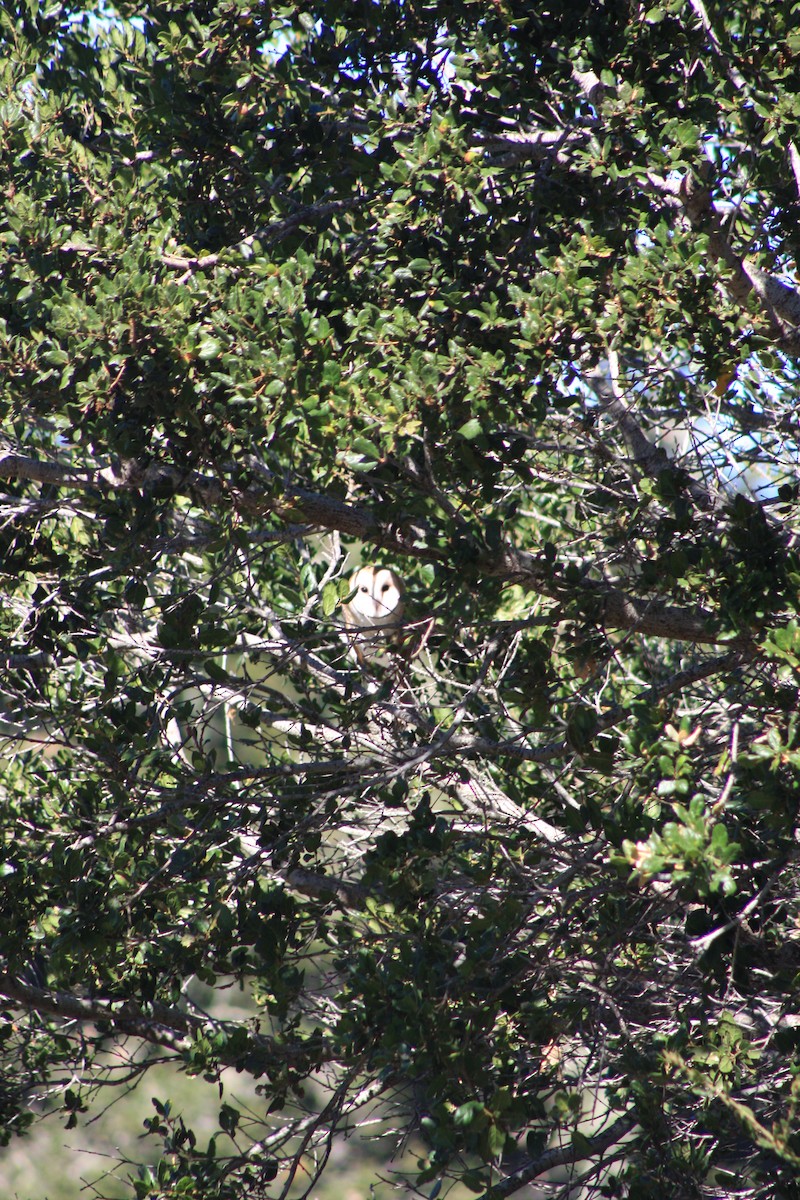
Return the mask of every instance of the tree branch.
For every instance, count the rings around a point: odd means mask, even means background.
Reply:
[[[244,247],[251,248],[256,241],[270,244],[282,239],[306,222],[316,222],[336,212],[346,211],[367,203],[368,197],[358,196],[305,206],[289,216],[254,231],[224,252],[229,254],[231,250],[240,250]],[[171,253],[163,253],[160,260],[168,267],[183,270],[190,274],[197,270],[209,270],[217,265],[223,254],[218,253],[196,256],[188,256]]]
[[[686,175],[679,186],[678,193],[691,226],[707,235],[712,259],[724,262],[730,272],[723,282],[732,298],[744,311],[748,311],[750,295],[754,294],[770,324],[774,336],[781,349],[793,356],[800,355],[800,293],[762,270],[751,260],[736,253],[723,230],[708,188],[692,175]],[[671,185],[665,184],[667,190],[674,191]]]
[[[538,1177],[558,1166],[584,1161],[602,1154],[611,1147],[622,1140],[636,1125],[635,1119],[628,1115],[622,1115],[608,1129],[589,1138],[581,1138],[577,1144],[571,1142],[567,1145],[548,1149],[525,1167],[489,1189],[479,1200],[502,1200]]]
[[[383,521],[372,511],[290,483],[280,482],[265,467],[259,472],[279,494],[275,495],[253,483],[245,489],[228,488],[221,482],[195,472],[183,472],[158,462],[144,469],[134,462],[104,469],[80,471],[64,465],[7,452],[0,456],[0,477],[25,479],[61,487],[69,486],[87,489],[147,491],[156,487],[161,495],[165,485],[173,494],[184,493],[210,508],[227,503],[249,513],[270,513],[282,521],[307,523],[321,529],[338,532],[401,556],[429,562],[443,562],[446,554],[429,546],[433,534],[424,524]],[[568,583],[542,557],[507,545],[498,553],[484,553],[475,566],[486,575],[556,600],[582,600],[588,612],[607,627],[654,637],[705,644],[749,645],[747,635],[724,640],[715,633],[713,613],[699,606],[682,607],[670,605],[660,599],[636,597],[607,582],[586,578]]]
[[[610,396],[603,397],[605,410],[613,416],[620,429],[627,448],[635,464],[644,476],[657,481],[663,471],[675,468],[664,448],[653,445],[645,434],[636,418],[627,405],[621,381],[621,373],[618,355],[614,349],[609,349],[608,358],[611,392]],[[715,507],[714,500],[704,485],[683,471],[685,487],[698,507],[705,512]]]
[[[742,92],[746,87],[746,81],[744,77],[732,63],[722,48],[719,38],[714,29],[702,0],[690,0],[691,6],[701,23],[708,39],[710,45],[722,64],[729,79],[736,89]]]
[[[740,667],[747,658],[740,649],[730,653],[719,656],[676,673],[662,683],[656,684],[640,692],[626,705],[615,705],[598,716],[592,737],[621,723],[631,716],[635,707],[652,706],[684,688],[717,674]],[[495,743],[482,739],[455,741],[454,746],[461,754],[473,754],[488,759],[509,758],[532,763],[546,763],[575,752],[567,737],[534,748],[518,741]]]
[[[188,1053],[196,1037],[223,1032],[240,1034],[245,1029],[242,1024],[197,1017],[175,1008],[152,1002],[145,1008],[130,1000],[120,1001],[88,999],[69,993],[51,991],[24,983],[7,972],[0,970],[0,996],[26,1010],[83,1024],[108,1025],[116,1036],[133,1036],[152,1044],[163,1046],[179,1054]],[[329,1058],[332,1054],[317,1041],[312,1045],[280,1043],[270,1038],[247,1030],[247,1046],[244,1052],[239,1042],[236,1052],[226,1056],[224,1048],[216,1052],[221,1061],[234,1065],[250,1054],[269,1059],[276,1064],[307,1065],[312,1057],[315,1062]]]

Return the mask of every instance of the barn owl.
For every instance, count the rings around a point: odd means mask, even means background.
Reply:
[[[352,577],[351,586],[355,593],[349,602],[342,606],[344,624],[350,630],[364,630],[351,639],[356,656],[360,660],[371,655],[368,648],[384,641],[390,635],[385,631],[394,629],[402,623],[404,608],[404,583],[392,569],[371,565],[360,568]]]

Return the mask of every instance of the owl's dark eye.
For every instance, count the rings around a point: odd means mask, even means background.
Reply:
[[[381,590],[385,593],[388,589],[389,590],[390,586],[387,582],[386,584],[384,584]]]
[[[365,585],[361,585],[360,590],[361,592],[366,593],[368,592],[368,587]]]

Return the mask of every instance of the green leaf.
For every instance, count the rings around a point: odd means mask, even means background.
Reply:
[[[322,590],[322,605],[323,613],[327,618],[336,610],[340,602],[340,590],[338,584],[332,581],[328,581],[324,586]]]
[[[481,435],[482,431],[482,427],[479,421],[475,418],[471,418],[466,422],[457,430],[457,434],[467,441],[471,441]]]
[[[482,1174],[474,1170],[468,1170],[461,1178],[461,1183],[470,1191],[474,1193],[480,1193],[486,1191],[490,1182],[489,1177]]]
[[[578,1130],[572,1130],[571,1139],[572,1146],[578,1156],[585,1159],[592,1158],[592,1149],[590,1141],[583,1133]]]
[[[207,360],[211,360],[219,356],[222,350],[222,346],[219,340],[211,336],[207,336],[200,341],[198,348],[198,355],[200,359]]]

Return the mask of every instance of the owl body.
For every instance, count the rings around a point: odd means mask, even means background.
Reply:
[[[391,636],[391,632],[402,623],[404,608],[404,585],[401,579],[391,568],[371,566],[363,566],[352,576],[351,585],[355,595],[341,608],[345,625],[350,631],[359,630],[354,637],[351,631],[350,639],[357,657],[361,660],[372,653]]]

